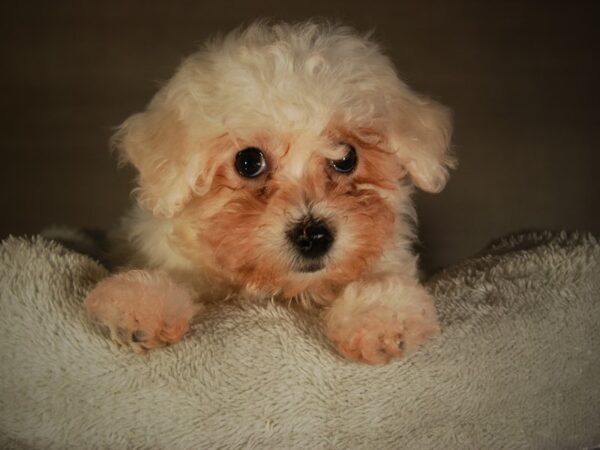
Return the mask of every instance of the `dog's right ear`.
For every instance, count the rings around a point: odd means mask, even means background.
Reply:
[[[118,152],[122,163],[130,163],[137,169],[138,175],[137,181],[138,186],[134,191],[139,205],[159,216],[170,217],[181,210],[190,197],[198,181],[201,163],[193,156],[189,134],[179,111],[164,104],[159,94],[144,112],[133,115],[124,122],[113,137],[112,143]]]

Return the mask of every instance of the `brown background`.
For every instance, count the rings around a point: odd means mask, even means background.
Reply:
[[[339,19],[362,30],[373,28],[409,84],[450,106],[456,113],[454,147],[461,163],[442,195],[417,195],[425,265],[431,268],[451,263],[473,254],[490,240],[510,231],[533,228],[600,230],[599,115],[599,17],[592,2],[542,2],[428,1],[256,0],[244,2],[172,1],[4,2],[0,8],[2,109],[1,113],[0,236],[37,232],[49,223],[107,227],[114,223],[129,203],[130,171],[116,171],[114,157],[106,150],[111,128],[145,105],[161,81],[168,78],[180,60],[213,32],[227,30],[258,17],[297,20],[316,16]]]

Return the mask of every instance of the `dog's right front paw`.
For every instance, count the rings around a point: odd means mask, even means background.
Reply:
[[[111,276],[99,283],[88,295],[84,302],[86,309],[94,320],[109,330],[111,339],[120,344],[131,348],[138,353],[180,341],[188,330],[191,319],[201,311],[202,306],[194,302],[194,296],[191,290],[171,280],[165,272],[133,270]]]

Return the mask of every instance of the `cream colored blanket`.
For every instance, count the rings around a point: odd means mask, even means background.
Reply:
[[[277,304],[251,305],[228,304],[196,325],[183,343],[142,356],[118,349],[87,319],[80,303],[88,290],[108,272],[91,259],[39,238],[29,240],[10,238],[0,245],[0,449],[164,449],[245,448],[288,449],[579,449],[600,444],[600,244],[592,235],[543,233],[514,236],[495,243],[483,254],[435,276],[427,285],[435,295],[445,330],[410,358],[377,368],[348,362],[336,356],[314,318]]]

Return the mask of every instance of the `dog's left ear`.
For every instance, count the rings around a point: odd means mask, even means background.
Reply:
[[[388,136],[389,144],[398,156],[402,165],[406,169],[415,185],[428,192],[439,192],[444,188],[448,178],[448,169],[454,167],[455,161],[449,153],[449,147],[452,130],[452,120],[450,110],[435,101],[420,96],[409,90],[407,86],[403,85],[391,103],[391,112],[392,120]]]

